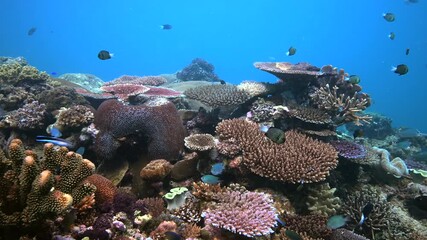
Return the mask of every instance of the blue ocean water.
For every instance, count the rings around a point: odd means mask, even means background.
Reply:
[[[107,82],[123,74],[136,75],[153,75],[176,72],[190,63],[193,58],[200,57],[215,65],[216,71],[220,78],[232,83],[238,83],[244,80],[275,81],[275,77],[252,67],[255,61],[288,61],[294,63],[305,61],[318,66],[331,64],[361,77],[361,86],[373,97],[373,104],[368,110],[378,112],[392,118],[395,126],[409,126],[427,133],[427,106],[427,58],[427,2],[423,0],[409,4],[403,0],[359,0],[355,1],[329,0],[204,0],[161,1],[127,0],[117,1],[57,0],[1,0],[0,5],[0,56],[24,56],[31,65],[48,72],[65,73],[75,72],[95,74]],[[409,65],[409,74],[399,77],[390,71],[391,67],[403,63]],[[116,54],[112,60],[100,61],[96,55],[102,48]],[[386,22],[381,15],[389,11],[396,15],[396,22]],[[296,55],[289,57],[284,54],[290,46],[297,48]],[[173,30],[160,30],[161,24],[172,24]],[[395,41],[390,40],[387,35],[393,31],[396,35]],[[29,37],[27,31],[33,27],[38,29]],[[410,47],[410,55],[405,55],[405,49]]]

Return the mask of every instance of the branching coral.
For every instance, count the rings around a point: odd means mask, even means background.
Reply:
[[[318,141],[292,130],[285,133],[285,144],[277,144],[264,136],[256,123],[251,122],[241,119],[223,120],[216,129],[221,141],[234,138],[242,150],[243,154],[243,163],[254,173],[270,179],[294,183],[303,182],[307,183],[323,181],[329,175],[329,171],[335,168],[338,162],[337,153],[331,145]]]
[[[93,122],[94,118],[94,114],[91,108],[81,105],[74,105],[76,106],[72,106],[69,108],[61,108],[56,116],[57,120],[53,125],[62,131],[70,129],[81,128],[82,128],[89,125]]]
[[[286,225],[285,228],[291,230],[302,233],[304,233],[311,237],[316,238],[328,239],[332,232],[326,225],[327,221],[327,217],[325,216],[318,215],[312,214],[314,215],[287,215],[282,217],[282,218]]]
[[[310,95],[313,102],[318,105],[319,108],[327,111],[332,113],[334,117],[333,121],[337,124],[342,124],[348,122],[353,122],[357,125],[361,125],[363,122],[368,123],[371,117],[366,115],[359,114],[368,107],[370,103],[370,100],[368,96],[362,93],[355,92],[353,96],[347,96],[343,93],[341,94],[337,94],[338,86],[334,85],[331,90],[331,88],[328,83],[326,86],[319,88]]]
[[[236,86],[227,84],[228,85],[218,84],[213,85],[209,85],[201,86],[189,89],[183,93],[189,98],[197,100],[207,105],[215,108],[223,106],[234,105],[243,103],[249,99],[250,97],[245,91],[239,90]]]
[[[197,58],[192,60],[191,64],[187,66],[176,74],[177,78],[183,81],[190,81],[194,80],[203,81],[219,81],[219,80],[218,76],[214,73],[214,66],[206,61],[200,58]]]
[[[277,218],[276,214],[276,210],[273,206],[273,202],[270,196],[264,193],[252,192],[226,191],[222,193],[222,196],[220,202],[214,203],[202,213],[206,223],[218,228],[222,228],[235,233],[249,237],[253,237],[267,235],[273,232],[272,228],[276,225]]]
[[[0,206],[1,224],[6,224],[15,226],[26,225],[32,225],[40,222],[53,216],[54,217],[62,213],[72,204],[79,204],[85,197],[93,194],[96,188],[93,185],[82,183],[84,179],[92,174],[95,168],[92,162],[73,152],[69,152],[66,148],[56,148],[51,144],[45,144],[44,151],[44,158],[41,162],[35,153],[29,150],[25,151],[21,140],[13,139],[9,146],[8,159],[2,154],[0,166],[2,189],[5,194],[0,195]],[[58,171],[60,175],[55,175]]]
[[[336,188],[331,188],[328,183],[324,183],[319,185],[309,187],[309,193],[307,201],[308,210],[313,214],[316,214],[324,216],[331,216],[337,213],[341,206],[341,199],[333,195],[335,194]]]

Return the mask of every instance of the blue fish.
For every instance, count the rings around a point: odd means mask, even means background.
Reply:
[[[39,142],[47,143],[51,143],[55,145],[62,146],[66,147],[70,149],[74,148],[74,144],[69,141],[66,140],[61,138],[52,137],[46,136],[36,136],[36,141]]]
[[[51,127],[50,130],[50,134],[53,138],[54,137],[58,138],[62,136],[62,135],[61,131],[57,128],[55,127]]]
[[[221,181],[220,180],[217,176],[211,175],[205,175],[201,177],[202,182],[209,184],[217,184]]]
[[[76,150],[76,154],[77,153],[81,155],[83,155],[85,151],[85,147],[80,147]]]
[[[221,174],[224,170],[224,163],[220,162],[221,163],[216,163],[211,166],[211,172],[213,175],[217,175]]]

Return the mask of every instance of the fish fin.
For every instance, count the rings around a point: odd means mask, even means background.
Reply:
[[[114,57],[115,54],[113,53],[111,53],[109,54],[111,58]]]
[[[289,50],[288,52],[287,50],[286,55],[289,56],[290,54]]]
[[[392,65],[391,71],[393,71],[393,72],[397,70],[397,67],[393,66]]]

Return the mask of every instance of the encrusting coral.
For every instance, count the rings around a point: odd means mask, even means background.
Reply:
[[[241,149],[243,153],[243,164],[249,168],[255,174],[274,180],[295,183],[303,183],[318,182],[323,180],[329,175],[329,171],[337,167],[338,159],[337,153],[331,145],[313,139],[305,135],[292,130],[285,132],[285,144],[277,144],[264,136],[256,123],[240,119],[232,119],[230,120],[225,120],[218,124],[216,129],[221,141],[234,138]]]
[[[0,166],[2,194],[0,200],[0,206],[1,224],[17,226],[22,226],[33,225],[45,220],[59,215],[63,213],[72,205],[78,204],[86,197],[94,194],[96,187],[91,184],[82,182],[84,179],[92,174],[95,168],[94,164],[80,155],[69,151],[64,147],[57,148],[49,143],[44,145],[44,158],[41,162],[35,153],[29,150],[25,151],[22,141],[18,139],[11,140],[8,150],[8,154],[9,158],[7,159],[4,154],[0,154],[1,158]]]

